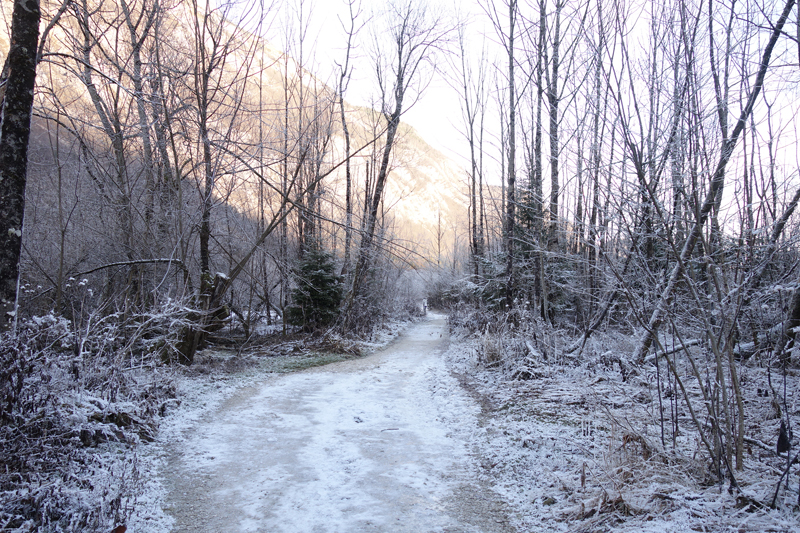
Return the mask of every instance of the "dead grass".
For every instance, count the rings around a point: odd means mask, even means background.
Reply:
[[[675,386],[665,380],[663,366],[660,389],[653,362],[633,370],[624,356],[632,341],[624,336],[600,335],[589,342],[580,358],[560,356],[557,336],[536,339],[504,330],[500,334],[465,336],[453,342],[446,358],[482,406],[485,432],[475,447],[484,475],[514,506],[517,528],[526,531],[615,532],[656,531],[800,531],[797,503],[797,470],[795,466],[790,489],[782,489],[777,510],[768,508],[785,460],[772,452],[779,422],[772,394],[764,393],[776,379],[759,360],[743,362],[740,373],[747,400],[747,438],[756,443],[748,445],[744,469],[735,473],[741,492],[733,491],[711,466],[686,407]],[[691,383],[688,368],[683,368],[693,404],[702,406],[700,389]],[[789,375],[786,394],[791,398],[800,398],[797,379]],[[796,404],[789,404],[792,418],[800,414]]]

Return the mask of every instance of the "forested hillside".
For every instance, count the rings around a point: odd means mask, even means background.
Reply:
[[[75,504],[79,496],[56,499],[49,478],[60,475],[58,457],[67,449],[75,464],[92,463],[96,446],[147,440],[175,392],[160,373],[191,364],[204,347],[226,341],[241,355],[248,346],[296,335],[336,350],[367,338],[391,316],[417,314],[426,304],[450,311],[452,329],[471,342],[480,371],[497,371],[498,383],[525,382],[577,369],[648,389],[648,416],[628,425],[622,443],[638,445],[647,458],[693,457],[706,469],[692,479],[743,494],[740,480],[766,470],[775,494],[747,494],[744,506],[789,508],[788,501],[800,500],[795,475],[798,354],[795,337],[800,321],[798,230],[798,92],[800,53],[800,10],[793,0],[760,2],[479,1],[456,10],[433,2],[342,3],[340,41],[321,45],[340,54],[324,69],[308,55],[313,4],[189,0],[17,0],[2,4],[0,99],[4,132],[20,119],[13,50],[26,52],[36,71],[23,209],[3,195],[3,291],[2,406],[4,462],[10,465],[0,486],[9,504],[0,527],[20,527],[29,520],[45,523],[69,507],[87,529],[123,515],[133,487],[120,483],[101,511]],[[453,123],[463,141],[458,165],[432,148],[402,119],[435,79],[446,81],[462,115],[430,118]],[[28,5],[42,5],[37,49],[12,46],[12,8]],[[370,107],[347,104],[353,76],[371,79]],[[2,133],[0,179],[13,174],[11,153],[22,153],[14,135]],[[128,478],[138,480],[131,455],[125,455]],[[91,481],[71,479],[73,495]]]

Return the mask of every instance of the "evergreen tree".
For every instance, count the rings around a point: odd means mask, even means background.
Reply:
[[[320,247],[315,246],[307,251],[295,275],[297,284],[296,288],[292,292],[293,304],[286,309],[286,320],[288,324],[301,326],[308,331],[327,326],[333,323],[338,316],[343,292],[341,277],[337,275],[332,255]]]

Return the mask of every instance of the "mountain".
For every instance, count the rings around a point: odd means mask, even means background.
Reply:
[[[322,116],[332,138],[327,148],[328,165],[342,161],[344,140],[333,91],[274,45],[230,23],[220,24],[222,40],[231,38],[232,45],[219,85],[232,92],[242,91],[221,105],[232,108],[236,101],[252,111],[242,114],[237,123],[224,114],[209,119],[210,128],[223,140],[231,126],[238,127],[233,142],[244,148],[236,158],[215,163],[226,170],[248,159],[252,167],[256,154],[255,146],[268,144],[274,167],[282,161],[281,149],[285,124],[297,124],[300,131]],[[447,258],[464,239],[468,201],[465,175],[461,167],[430,146],[411,126],[402,125],[395,146],[383,204],[386,232],[398,239],[395,253],[418,265]],[[137,137],[136,103],[131,93],[131,61],[127,58],[120,67],[116,57],[130,53],[121,3],[104,1],[102,9],[93,13],[96,42],[92,42],[92,72],[103,102],[99,106],[79,78],[84,60],[81,56],[81,23],[69,10],[49,35],[48,50],[59,56],[41,63],[38,76],[40,114],[55,115],[54,106],[56,99],[73,118],[71,124],[102,145],[110,146],[108,130],[96,116],[98,107],[117,110],[123,127],[131,129],[126,142],[130,145]],[[159,21],[159,31],[170,38],[160,41],[161,56],[171,70],[190,73],[193,13],[189,2],[173,0],[163,2],[163,16]],[[200,155],[191,119],[178,116],[194,103],[188,90],[188,75],[175,79],[167,89],[176,113],[174,123],[182,127],[174,153],[177,160],[196,160]],[[239,168],[217,184],[217,198],[245,213],[255,213],[257,182]],[[346,113],[354,147],[369,141],[382,126],[382,117],[373,110],[346,104]],[[378,154],[365,152],[353,159],[355,217],[363,211],[363,192],[370,159],[373,173]],[[343,220],[344,167],[333,173],[323,185],[329,192],[331,217]],[[2,19],[10,24],[10,2],[3,2]],[[48,24],[54,5],[46,5],[41,29]],[[8,45],[8,35],[0,35],[0,52],[5,53]],[[144,80],[154,71],[146,58],[143,64]],[[199,167],[195,162],[184,177],[190,180]],[[239,87],[236,76],[247,69],[248,75]],[[285,117],[281,112],[282,107],[292,107]],[[114,172],[110,167],[103,172],[113,178]],[[114,165],[109,157],[104,164]],[[298,142],[299,135],[289,141]]]
[[[456,163],[428,144],[413,128],[405,126],[396,149],[400,162],[391,172],[387,189],[387,203],[393,205],[402,237],[406,237],[416,244],[421,244],[426,251],[426,257],[432,261],[446,262],[446,258],[453,259],[454,247],[460,248],[456,255],[463,254],[466,244],[468,203],[467,174]]]

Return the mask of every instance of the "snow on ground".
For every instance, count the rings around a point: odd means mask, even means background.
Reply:
[[[800,520],[793,502],[798,493],[787,491],[777,510],[767,510],[754,502],[770,501],[777,481],[775,462],[764,449],[750,448],[745,471],[738,474],[744,497],[729,494],[727,487],[714,484],[706,466],[690,450],[697,450],[694,434],[688,431],[676,435],[676,445],[661,446],[657,399],[653,397],[652,375],[624,379],[611,366],[541,364],[523,377],[529,379],[512,379],[508,373],[484,368],[478,361],[481,339],[472,337],[453,341],[446,355],[448,363],[483,409],[480,421],[485,431],[474,441],[475,451],[483,466],[483,479],[512,505],[515,526],[521,531],[616,532],[771,531],[778,532],[800,531]]]
[[[448,339],[442,315],[411,327],[408,334],[374,355],[289,373],[310,365],[299,355],[270,359],[237,373],[182,376],[183,402],[165,419],[157,445],[149,445],[140,462],[152,477],[128,531],[157,533],[198,531],[341,532],[512,532],[581,532],[800,531],[800,522],[792,504],[797,492],[785,492],[776,511],[759,507],[756,502],[770,501],[777,479],[778,459],[756,446],[749,447],[745,470],[738,475],[744,498],[714,483],[707,466],[697,455],[698,444],[692,431],[678,431],[673,447],[669,433],[663,446],[657,420],[659,405],[649,373],[624,379],[614,366],[588,356],[585,363],[539,363],[520,377],[479,365],[480,338]],[[743,369],[742,382],[755,389],[763,379],[758,368]],[[763,407],[751,406],[751,412],[768,419],[768,400]],[[771,427],[774,421],[754,420],[749,424]]]
[[[202,394],[192,394],[194,405],[182,404],[176,417],[167,424],[150,458],[153,464],[160,460],[161,488],[152,492],[162,500],[163,516],[150,518],[147,531],[315,532],[404,531],[510,532],[504,503],[476,478],[478,467],[471,453],[480,409],[451,376],[440,354],[447,341],[445,316],[431,315],[431,319],[416,325],[386,349],[374,355],[289,374],[256,374],[237,378],[235,383],[204,383]],[[139,531],[132,521],[129,531]]]

